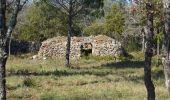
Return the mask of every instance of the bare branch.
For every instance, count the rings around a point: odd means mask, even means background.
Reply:
[[[68,7],[65,5],[67,5],[65,1],[64,3],[63,0],[59,1],[61,0],[49,0],[51,1],[50,4],[51,5],[57,8],[60,6],[68,13],[69,11]]]
[[[78,13],[82,11],[84,7],[82,7],[80,8],[72,14],[72,17],[76,16]]]
[[[21,1],[20,0],[16,0],[15,2],[15,6],[12,14],[8,24],[7,29],[6,42],[8,39],[9,38],[10,38],[12,32],[17,22],[17,18],[19,11],[21,11],[23,7],[26,3],[28,0],[24,0],[24,1],[21,5]]]
[[[14,2],[14,0],[7,0],[6,5],[7,8],[11,6]]]
[[[21,4],[20,5],[20,10],[22,10],[23,6],[29,1],[27,0],[23,0],[25,1]]]

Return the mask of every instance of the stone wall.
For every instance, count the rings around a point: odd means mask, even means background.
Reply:
[[[109,37],[101,35],[97,36],[93,38],[92,46],[93,44],[92,54],[99,56],[105,56],[109,55],[112,56],[116,56],[118,52],[116,51],[118,50],[122,47],[121,46],[120,42],[117,41]]]
[[[101,56],[105,56],[109,55],[110,56],[114,56],[118,55],[120,48],[122,48],[120,42],[116,41],[113,39],[109,37],[102,35],[97,35],[99,36],[82,37],[72,37],[71,42],[71,58],[80,58],[83,53],[91,52],[92,55]],[[38,53],[38,57],[42,58],[45,57],[64,57],[66,52],[66,37],[56,37],[47,40],[43,42]]]
[[[18,54],[28,53],[32,52],[36,52],[40,49],[41,43],[28,41],[16,40],[12,39],[11,42],[11,44],[10,47],[11,45],[10,50],[11,54],[17,55]]]

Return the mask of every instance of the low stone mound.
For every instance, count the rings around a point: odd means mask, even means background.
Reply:
[[[120,42],[117,41],[107,36],[103,35],[98,35],[98,36],[80,37],[72,37],[71,40],[71,52],[70,57],[73,58],[79,58],[84,55],[86,55],[86,56],[90,54],[96,56],[111,56],[116,57],[114,56],[120,55],[119,52],[122,47]],[[38,53],[38,57],[40,58],[57,57],[65,57],[66,49],[66,39],[68,38],[61,36],[63,37],[55,37],[47,40],[43,42]]]

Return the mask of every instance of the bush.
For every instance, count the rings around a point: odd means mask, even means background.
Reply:
[[[53,93],[51,94],[42,95],[41,100],[56,100],[56,98],[54,94]]]
[[[140,51],[141,49],[141,43],[140,45],[141,41],[140,43],[140,38],[131,37],[128,39],[124,39],[127,40],[123,42],[123,46],[126,50],[127,52]]]
[[[125,55],[127,56],[120,55],[118,58],[117,56],[118,60],[122,61],[126,61],[130,60],[134,58],[133,55],[129,54]]]
[[[89,36],[92,35],[105,34],[104,24],[95,23],[91,23],[93,24],[87,27],[83,30],[85,34],[85,35]]]
[[[24,86],[28,87],[32,87],[36,86],[36,84],[35,80],[34,80],[30,78],[26,78],[25,80],[24,78],[23,85]]]

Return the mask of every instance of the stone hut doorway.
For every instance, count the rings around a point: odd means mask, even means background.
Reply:
[[[81,48],[81,57],[86,56],[90,56],[88,55],[92,54],[92,44],[90,43],[83,43],[85,44],[81,45],[80,50]]]

